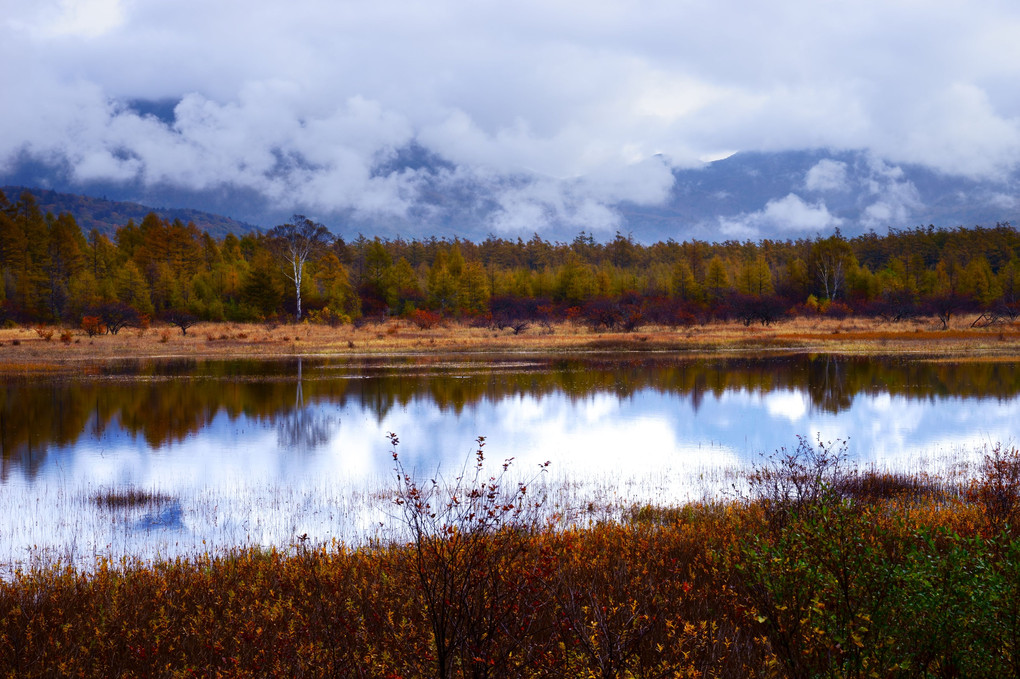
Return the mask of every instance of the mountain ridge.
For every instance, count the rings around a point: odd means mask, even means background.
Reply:
[[[70,213],[85,234],[96,228],[102,234],[112,237],[118,229],[132,220],[137,223],[153,212],[166,221],[180,220],[183,224],[192,223],[201,231],[207,232],[214,238],[221,239],[229,233],[239,236],[262,231],[259,227],[225,216],[188,208],[171,208],[147,206],[133,201],[111,200],[84,194],[64,192],[49,189],[21,186],[1,186],[0,190],[13,203],[26,191],[33,195],[39,208],[44,214],[50,212],[54,214]]]
[[[0,177],[0,181],[24,177],[21,186],[50,186],[31,190],[38,196],[50,190],[85,196],[109,196],[141,206],[129,214],[136,221],[150,210],[165,218],[190,221],[220,237],[230,230],[238,234],[286,222],[293,213],[304,213],[347,239],[359,236],[466,238],[479,241],[491,234],[506,238],[529,238],[535,233],[548,240],[569,241],[581,231],[609,241],[618,230],[640,242],[699,239],[712,241],[801,238],[830,233],[837,227],[846,235],[932,225],[948,228],[1020,221],[1020,172],[1015,170],[990,180],[947,175],[919,165],[890,162],[863,150],[806,149],[777,152],[740,152],[697,168],[668,167],[663,159],[656,159],[670,174],[671,183],[661,203],[641,203],[607,197],[596,188],[579,191],[570,182],[526,172],[499,175],[471,172],[414,143],[375,164],[375,177],[413,177],[413,193],[402,210],[368,211],[352,207],[329,209],[308,205],[279,205],[251,189],[227,185],[201,190],[161,185],[145,185],[141,181],[74,183],[66,169],[30,161]],[[101,209],[67,208],[88,229],[93,222],[108,230],[122,224],[111,223],[110,215],[123,215],[109,205]],[[582,209],[594,205],[598,208],[593,214]],[[146,208],[153,204],[171,207]]]

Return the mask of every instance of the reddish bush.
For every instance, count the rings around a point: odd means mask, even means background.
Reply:
[[[439,313],[424,309],[415,309],[409,316],[409,320],[420,329],[424,330],[428,330],[438,326],[442,319]]]
[[[841,320],[853,314],[853,309],[848,305],[839,301],[836,301],[829,303],[825,309],[825,315],[836,319]]]
[[[81,327],[89,337],[94,337],[94,336],[105,332],[105,327],[100,317],[96,316],[87,315],[82,318]]]

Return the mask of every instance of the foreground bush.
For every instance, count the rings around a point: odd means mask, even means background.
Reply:
[[[0,585],[0,676],[544,677],[1020,677],[1020,543],[1017,539],[1016,451],[994,450],[973,485],[959,487],[930,479],[865,473],[848,466],[840,446],[802,441],[793,452],[782,451],[751,476],[748,496],[724,503],[636,508],[622,521],[556,530],[538,525],[525,487],[502,488],[502,478],[469,473],[448,484],[420,487],[408,478],[397,494],[409,523],[423,521],[407,543],[352,548],[337,544],[312,548],[298,544],[288,552],[252,550],[159,563],[101,563],[88,575],[58,566],[25,572]]]

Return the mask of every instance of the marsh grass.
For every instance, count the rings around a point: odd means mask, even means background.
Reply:
[[[697,501],[622,505],[610,480],[594,498],[583,485],[551,483],[530,487],[552,513],[520,524],[515,495],[497,492],[510,479],[486,477],[446,486],[384,485],[351,499],[351,507],[369,505],[398,520],[392,531],[356,542],[316,539],[310,523],[294,524],[279,544],[198,545],[179,555],[99,557],[85,570],[60,557],[15,570],[0,585],[0,674],[7,676],[131,676],[486,677],[622,677],[1015,676],[1020,665],[1020,543],[1017,539],[1020,453],[1000,445],[965,461],[971,478],[927,472],[859,469],[841,456],[839,444],[803,441],[745,472],[746,492]],[[476,488],[482,491],[468,508],[494,512],[481,531],[443,518],[415,538],[398,527],[415,521],[399,509],[419,499],[427,523],[436,499],[446,508],[451,494]],[[309,498],[279,491],[255,498],[268,516]],[[230,519],[213,496],[190,501],[224,521]],[[565,521],[552,516],[579,501],[596,507]],[[74,496],[97,510],[94,491]],[[457,586],[436,589],[437,572]],[[319,510],[339,499],[333,496],[301,513]]]
[[[0,328],[0,372],[16,370],[19,364],[47,362],[70,367],[82,360],[181,356],[204,357],[272,357],[302,355],[350,356],[355,355],[479,352],[519,352],[556,353],[569,351],[634,352],[684,351],[690,353],[803,350],[838,353],[921,354],[936,356],[1020,356],[1020,322],[989,328],[970,328],[971,317],[960,317],[946,330],[935,330],[931,319],[894,323],[873,319],[835,319],[823,317],[798,317],[767,327],[747,327],[739,322],[714,322],[688,328],[644,326],[637,332],[597,332],[569,320],[519,334],[496,332],[473,321],[448,321],[426,329],[409,320],[392,319],[382,322],[334,327],[306,323],[270,326],[229,323],[199,323],[185,337],[167,327],[155,327],[152,333],[120,333],[116,335],[98,335],[85,342],[60,343],[44,340],[50,329]],[[80,341],[85,331],[73,331]]]
[[[175,497],[161,492],[134,488],[122,489],[109,488],[98,491],[91,498],[94,503],[100,507],[108,509],[150,507],[163,505],[174,501]]]
[[[285,548],[302,534],[310,547],[338,541],[353,546],[406,541],[410,537],[393,512],[393,492],[385,476],[372,475],[264,484],[253,478],[212,485],[166,478],[164,488],[149,489],[69,484],[59,478],[49,482],[8,484],[0,501],[0,511],[6,518],[0,556],[4,571],[59,562],[88,573],[100,559],[138,558],[147,561],[181,558],[238,547]],[[667,516],[687,511],[686,507],[731,504],[747,493],[749,470],[727,455],[699,455],[703,461],[648,470],[610,473],[552,467],[534,484],[529,480],[529,490],[544,497],[542,523],[556,530],[586,529],[603,524],[666,520],[648,518],[649,514]],[[902,503],[959,506],[962,491],[980,471],[981,454],[963,449],[932,454],[909,470],[882,466],[862,471],[848,494],[863,500],[896,497]],[[513,469],[529,479],[534,470]]]

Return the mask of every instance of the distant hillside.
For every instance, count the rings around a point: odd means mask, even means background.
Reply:
[[[330,210],[319,204],[278,204],[254,189],[225,185],[204,189],[146,184],[140,180],[72,183],[65,167],[25,159],[0,171],[0,183],[16,186],[46,186],[56,190],[190,209],[154,209],[163,218],[189,221],[217,236],[269,228],[287,221],[293,213],[304,213],[348,240],[358,236],[466,238],[480,242],[491,234],[511,239],[539,233],[543,238],[569,242],[583,229],[601,241],[610,241],[617,230],[641,242],[700,239],[709,241],[801,238],[840,231],[847,236],[927,225],[946,227],[1020,223],[1020,167],[995,178],[969,178],[936,172],[922,166],[883,160],[864,150],[813,149],[776,152],[743,152],[694,168],[672,168],[673,186],[660,204],[627,204],[586,185],[525,172],[493,176],[467,171],[413,143],[371,170],[375,175],[406,183],[403,204],[363,210],[351,205]],[[133,218],[138,221],[152,208],[33,189],[44,209],[70,211],[88,229],[94,226],[108,232]],[[13,199],[21,189],[3,189]]]
[[[166,221],[180,220],[183,224],[192,223],[201,231],[206,231],[215,238],[220,239],[230,232],[239,236],[246,233],[259,231],[258,227],[226,217],[196,210],[175,208],[155,208],[132,202],[114,201],[75,194],[63,193],[50,190],[18,186],[4,186],[0,189],[12,203],[26,190],[33,195],[43,213],[51,212],[55,214],[71,213],[85,234],[94,228],[111,237],[117,229],[132,220],[138,223],[152,211]]]

